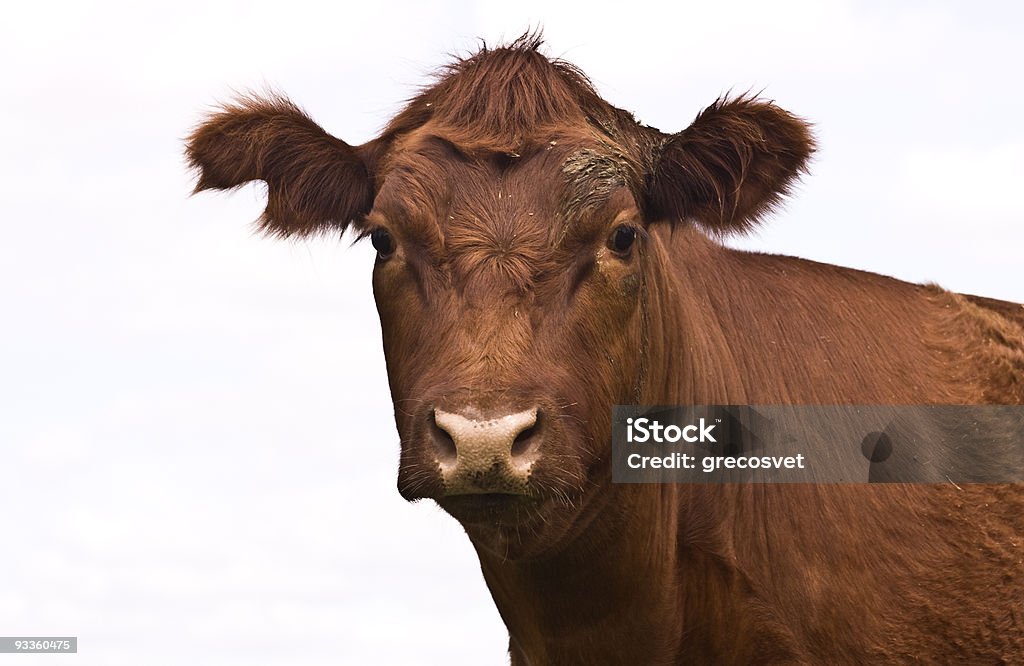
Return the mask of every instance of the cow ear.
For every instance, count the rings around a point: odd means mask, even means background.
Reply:
[[[744,96],[734,99],[722,98],[700,113],[688,128],[671,136],[663,136],[661,149],[647,179],[646,202],[650,218],[672,221],[693,220],[715,233],[747,232],[787,194],[794,180],[806,167],[815,146],[808,123],[769,102]]]
[[[190,165],[199,173],[195,192],[210,189],[231,189],[252,180],[266,181],[268,204],[259,221],[260,228],[267,233],[280,236],[305,235],[330,229],[344,230],[351,221],[359,219],[371,209],[373,190],[368,168],[356,149],[326,132],[286,98],[279,96],[266,97],[248,96],[224,106],[199,125],[187,140],[186,155]]]

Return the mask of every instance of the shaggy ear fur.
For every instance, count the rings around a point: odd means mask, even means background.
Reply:
[[[672,222],[693,219],[715,233],[747,232],[787,194],[793,181],[805,168],[815,145],[807,123],[772,104],[752,97],[740,97],[732,100],[722,98],[700,113],[688,128],[666,138],[648,179],[647,203],[652,219],[667,219]]]
[[[201,123],[187,140],[186,157],[199,175],[196,192],[208,189],[230,189],[252,180],[264,180],[267,184],[268,204],[258,223],[263,231],[278,236],[305,235],[332,228],[344,230],[350,222],[366,214],[372,206],[373,190],[367,167],[355,148],[328,134],[285,97],[264,98],[249,96],[225,106]]]

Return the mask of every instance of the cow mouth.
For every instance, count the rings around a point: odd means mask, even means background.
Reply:
[[[493,493],[446,496],[436,500],[442,508],[464,525],[489,525],[497,527],[517,527],[536,518],[542,503],[537,499],[523,494]]]

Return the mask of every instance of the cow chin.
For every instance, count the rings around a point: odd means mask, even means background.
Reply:
[[[435,469],[430,474],[424,469],[426,465],[402,465],[399,474],[399,490],[405,499],[413,502],[423,499],[432,499],[445,511],[461,524],[476,548],[505,560],[517,560],[543,556],[558,547],[569,532],[574,520],[575,509],[582,503],[574,492],[562,487],[549,488],[538,477],[531,478],[526,487],[516,491],[500,484],[495,488],[468,493],[453,492],[445,486],[441,470]]]
[[[435,501],[462,525],[475,548],[506,561],[524,560],[541,557],[557,548],[561,542],[571,518],[562,504],[552,499],[540,499],[521,495],[499,494],[478,494],[441,497]]]
[[[464,485],[454,487],[445,485],[442,466],[418,455],[417,447],[408,447],[402,451],[402,461],[398,474],[398,490],[409,501],[431,499],[460,523],[475,547],[504,560],[526,559],[544,556],[558,549],[571,531],[584,498],[573,482],[586,475],[586,471],[573,469],[570,461],[552,451],[549,457],[542,452],[527,481],[521,486],[502,481],[499,475],[490,476],[487,483],[469,493]],[[551,464],[560,459],[563,464]]]
[[[445,486],[441,470],[436,467],[428,472],[428,465],[411,464],[400,467],[398,488],[407,501],[431,499],[461,524],[476,548],[504,560],[519,560],[543,557],[558,550],[569,537],[584,499],[578,489],[570,487],[558,474],[549,479],[542,465],[523,488],[515,489],[499,483],[489,488],[482,488],[475,492],[462,492]]]

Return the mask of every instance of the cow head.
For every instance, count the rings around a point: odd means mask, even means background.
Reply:
[[[254,179],[268,183],[268,204],[260,225],[269,232],[286,237],[354,226],[377,250],[373,279],[401,448],[398,488],[406,499],[432,498],[463,523],[477,547],[514,559],[549,552],[573,537],[610,476],[611,406],[651,399],[647,348],[652,336],[645,292],[673,260],[653,230],[659,225],[696,224],[715,234],[745,229],[776,202],[808,160],[812,145],[806,124],[772,104],[745,97],[715,102],[684,131],[669,135],[643,125],[599,98],[584,76],[570,65],[543,57],[529,37],[504,48],[482,51],[449,67],[371,142],[355,148],[327,134],[285,98],[246,98],[208,118],[189,139],[188,157],[199,172],[198,190],[231,188]]]

